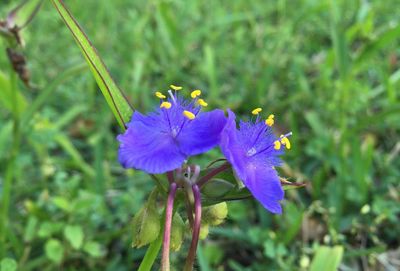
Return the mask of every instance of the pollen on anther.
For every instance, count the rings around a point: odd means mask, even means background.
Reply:
[[[177,86],[172,84],[171,83],[170,88],[176,91],[179,90],[183,89],[182,88],[181,86]]]
[[[282,137],[281,139],[281,143],[288,149],[292,148],[291,147],[291,144],[288,138],[286,137]]]
[[[192,120],[196,117],[195,116],[192,112],[185,110],[184,109],[183,114],[184,116],[190,120]]]
[[[271,125],[272,127],[274,123],[274,119],[269,117],[265,120],[265,124],[271,127]]]
[[[198,99],[197,103],[201,106],[204,107],[208,106],[208,103],[206,102],[202,99]]]
[[[255,108],[254,111],[253,109],[251,113],[254,115],[258,115],[262,110],[262,108]]]
[[[277,140],[274,142],[274,149],[276,150],[280,150],[281,146],[281,142]]]
[[[164,108],[167,109],[171,108],[172,104],[169,102],[162,102],[160,106],[160,108]]]
[[[164,99],[167,97],[160,92],[158,90],[156,93],[155,91],[155,95],[157,98]]]
[[[192,94],[190,94],[193,99],[201,95],[201,90],[195,90],[190,93]]]

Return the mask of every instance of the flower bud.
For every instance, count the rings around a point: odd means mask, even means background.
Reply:
[[[133,234],[132,247],[136,247],[138,248],[148,244],[154,241],[158,236],[160,232],[160,216],[158,212],[156,204],[156,200],[157,192],[153,191],[150,196],[147,202],[139,211],[134,217],[132,222],[133,228]]]
[[[173,251],[179,251],[184,238],[185,230],[186,226],[184,222],[178,212],[176,212],[173,218],[172,223],[171,234],[170,245],[170,249]]]
[[[209,224],[205,223],[201,223],[200,231],[199,235],[199,239],[202,240],[206,239],[209,233]]]
[[[221,224],[227,216],[228,212],[228,210],[226,202],[222,202],[208,207],[203,208],[203,216],[204,222],[214,226]]]

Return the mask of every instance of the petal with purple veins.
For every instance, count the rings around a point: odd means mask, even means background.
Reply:
[[[220,141],[221,133],[226,123],[226,118],[222,110],[213,110],[213,111],[204,113],[200,113],[197,117],[192,120],[187,120],[187,121],[176,139],[178,143],[180,150],[187,156],[199,154],[207,151],[216,146]]]
[[[251,164],[251,163],[247,165],[247,178],[243,180],[244,184],[250,191],[257,200],[268,210],[273,213],[282,214],[282,209],[279,201],[284,198],[284,192],[281,185],[279,178],[276,171],[272,168],[265,168],[265,166],[256,164]]]
[[[161,127],[155,125],[151,126],[146,124],[146,119],[150,123],[155,124],[149,118],[142,115],[134,115],[130,124],[127,130],[124,134],[118,136],[117,138],[121,143],[119,148],[118,157],[121,164],[126,168],[133,168],[142,170],[154,174],[162,173],[179,168],[186,158],[186,156],[181,152],[171,136],[163,131]]]

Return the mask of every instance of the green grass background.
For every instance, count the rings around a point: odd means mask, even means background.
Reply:
[[[146,112],[158,103],[153,94],[155,90],[165,90],[170,83],[181,84],[187,91],[197,88],[202,90],[210,107],[231,108],[246,117],[254,107],[262,107],[266,113],[275,113],[277,134],[292,130],[292,149],[283,156],[287,166],[280,172],[291,180],[308,182],[307,188],[287,192],[283,216],[272,216],[253,200],[229,203],[229,219],[220,227],[211,229],[209,237],[201,243],[198,270],[309,270],[309,262],[322,245],[345,247],[340,270],[397,270],[395,259],[399,260],[400,212],[399,178],[400,174],[400,103],[399,80],[400,6],[397,1],[320,1],[314,0],[292,1],[203,1],[199,0],[187,1],[70,0],[65,1],[98,50],[116,81],[128,96],[135,109]],[[20,102],[22,119],[26,119],[15,170],[16,179],[12,184],[5,257],[14,259],[20,270],[135,270],[144,254],[146,249],[131,249],[130,220],[143,203],[154,184],[150,178],[138,172],[122,170],[116,159],[118,145],[115,138],[120,131],[70,34],[49,1],[45,2],[36,19],[21,33],[27,45],[24,49],[35,90],[28,89],[19,81],[17,86],[25,102]],[[5,51],[5,39],[0,39],[0,71],[4,79],[0,86],[0,191],[4,191],[5,174],[12,146],[12,112],[7,87],[10,70]],[[0,19],[20,1],[4,1],[0,2]],[[178,266],[185,255],[187,245],[179,252],[173,254],[172,262]],[[67,232],[82,234],[82,244],[74,246]],[[42,105],[29,112],[38,96],[43,99]],[[44,92],[57,77],[56,88]],[[216,150],[209,157],[220,157]]]

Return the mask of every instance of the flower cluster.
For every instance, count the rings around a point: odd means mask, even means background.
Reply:
[[[184,165],[189,157],[206,152],[214,147],[219,146],[222,152],[238,177],[258,201],[268,210],[273,213],[282,213],[280,202],[285,196],[275,167],[280,165],[281,161],[279,157],[283,152],[283,148],[290,149],[291,145],[288,138],[291,133],[277,137],[273,134],[274,115],[269,115],[264,121],[260,116],[261,108],[257,108],[252,111],[253,117],[247,121],[240,121],[238,129],[235,114],[229,109],[226,117],[223,110],[218,109],[203,113],[203,108],[208,105],[201,97],[201,90],[195,90],[190,93],[192,100],[186,100],[179,93],[182,87],[171,85],[166,95],[160,92],[154,93],[160,100],[159,108],[145,116],[137,111],[133,115],[125,133],[117,137],[120,143],[118,158],[121,164],[126,168],[138,169],[153,174],[157,174],[169,172],[179,169]]]

